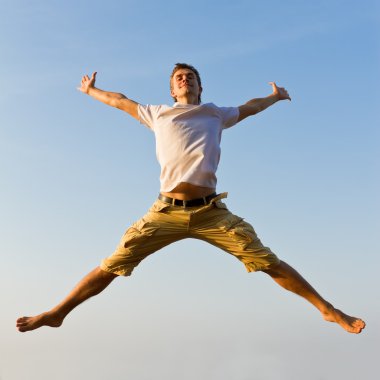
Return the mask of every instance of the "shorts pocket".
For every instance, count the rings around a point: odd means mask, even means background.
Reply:
[[[154,235],[155,233],[160,227],[158,223],[151,222],[147,221],[143,218],[142,218],[131,226],[125,233],[122,240],[122,244],[125,248],[132,249],[137,245],[141,246],[144,242]]]
[[[243,221],[239,224],[234,227],[231,231],[231,232],[236,240],[237,240],[239,245],[244,249],[246,249],[250,244],[258,239],[256,234],[254,230],[250,225]]]
[[[253,228],[249,223],[245,222],[242,218],[232,214],[229,214],[226,218],[217,224],[217,227],[223,230],[227,234],[229,235],[231,239],[237,243],[239,247],[243,249],[243,250],[247,248],[250,244],[258,239],[256,234]]]

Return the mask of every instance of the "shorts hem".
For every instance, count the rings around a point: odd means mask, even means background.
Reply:
[[[273,268],[280,264],[280,261],[277,257],[277,260],[270,262],[266,264],[258,265],[253,262],[251,263],[246,263],[244,264],[246,269],[248,273],[252,272],[256,272],[268,270]]]
[[[131,275],[133,270],[120,269],[113,269],[106,266],[105,264],[101,263],[99,267],[100,267],[100,269],[106,272],[114,274],[120,276],[127,277]]]

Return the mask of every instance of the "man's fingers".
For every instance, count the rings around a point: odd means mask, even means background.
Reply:
[[[279,88],[280,93],[281,93],[285,100],[286,99],[291,100],[291,99],[288,92],[285,88]]]
[[[93,72],[91,78],[90,80],[90,78],[87,74],[82,77],[81,83],[83,83],[87,82],[91,80],[91,81],[95,81],[96,79],[97,72]]]
[[[269,83],[273,88],[277,88],[277,86],[275,82],[269,82]]]
[[[97,72],[96,71],[92,73],[91,78],[86,74],[87,75],[82,76],[81,82],[81,86],[76,88],[78,89],[78,90],[83,92],[88,93],[88,91],[89,87],[93,87],[96,79]]]
[[[286,99],[291,100],[291,99],[286,89],[282,87],[278,87],[275,82],[269,82],[269,83],[272,87],[273,88],[273,92],[278,94],[280,97],[280,99]]]

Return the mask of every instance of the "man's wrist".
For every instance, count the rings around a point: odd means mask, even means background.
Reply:
[[[89,87],[86,93],[86,94],[91,96],[91,91],[93,93],[95,89],[95,87],[91,86],[93,87]]]
[[[273,93],[267,97],[270,98],[273,103],[271,104],[273,104],[280,100],[278,92],[276,95],[276,93]]]

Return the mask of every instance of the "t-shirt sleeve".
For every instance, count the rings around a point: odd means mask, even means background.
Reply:
[[[219,107],[219,109],[223,122],[223,129],[229,128],[236,124],[238,120],[239,115],[239,111],[238,107]]]
[[[149,105],[144,105],[138,104],[138,116],[140,123],[144,125],[153,130],[154,130],[155,120],[156,122],[159,112],[161,106]]]

